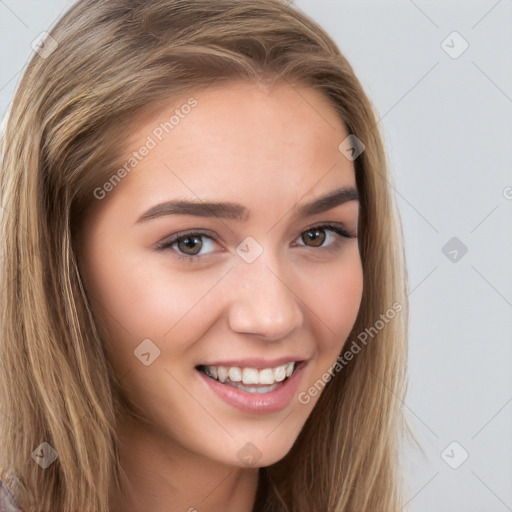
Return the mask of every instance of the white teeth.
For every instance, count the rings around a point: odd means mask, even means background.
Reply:
[[[250,368],[214,366],[208,366],[204,367],[206,373],[211,377],[224,383],[229,379],[232,382],[242,383],[245,385],[266,385],[270,386],[277,382],[281,382],[292,375],[296,366],[296,362],[292,362],[273,368],[267,368],[259,370],[254,368]]]
[[[278,382],[279,382],[283,381],[286,377],[286,367],[284,366],[280,366],[274,369],[274,379]]]
[[[243,370],[242,379],[243,383],[247,385],[250,384],[257,384],[259,383],[259,379],[258,370],[257,370],[253,368],[244,368]]]
[[[259,393],[263,394],[268,393],[273,391],[277,388],[277,384],[276,383],[270,386],[256,386],[258,387],[250,386],[246,386],[240,383],[226,383],[231,386],[244,391],[252,393]]]
[[[272,385],[275,381],[273,373],[273,370],[269,368],[261,370],[260,369],[259,376],[259,383],[262,384]]]
[[[241,369],[238,367],[230,367],[228,371],[228,375],[231,381],[235,382],[239,382],[242,380],[242,376]]]
[[[207,367],[211,374],[212,372],[212,368],[216,368],[217,372],[217,376],[219,381],[223,382],[223,383],[227,381],[228,375],[228,369],[224,367],[220,366],[218,367]]]

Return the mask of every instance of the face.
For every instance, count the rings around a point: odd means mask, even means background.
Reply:
[[[118,180],[98,191],[81,236],[79,258],[82,275],[95,313],[108,330],[107,354],[126,393],[154,425],[153,432],[171,448],[232,466],[269,465],[286,456],[318,399],[319,393],[307,400],[298,400],[335,362],[355,321],[361,301],[363,278],[357,235],[359,203],[350,190],[357,192],[353,165],[337,148],[348,135],[335,110],[321,93],[280,83],[269,90],[242,81],[201,90],[172,101],[145,120],[135,123],[126,146],[126,161],[138,154]]]

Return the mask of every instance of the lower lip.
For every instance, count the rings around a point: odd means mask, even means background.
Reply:
[[[297,390],[300,383],[305,364],[303,362],[294,372],[291,376],[286,379],[283,384],[273,391],[266,393],[253,393],[241,390],[232,386],[220,383],[220,382],[209,377],[201,371],[197,370],[199,375],[215,394],[228,404],[244,412],[253,413],[268,413],[277,412],[282,410],[289,405]]]

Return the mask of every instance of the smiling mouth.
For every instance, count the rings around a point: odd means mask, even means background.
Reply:
[[[212,366],[200,365],[195,368],[202,372],[210,378],[223,384],[229,386],[251,393],[269,393],[281,387],[297,370],[302,365],[303,361],[299,362],[290,362],[286,364],[271,368],[258,369],[247,367],[238,367]]]

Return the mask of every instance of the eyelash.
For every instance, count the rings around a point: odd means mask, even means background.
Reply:
[[[196,237],[202,237],[209,238],[216,241],[215,237],[211,236],[207,233],[199,231],[189,231],[191,232],[180,233],[162,240],[155,247],[156,249],[161,251],[172,250],[171,248],[174,243],[182,239]],[[335,224],[326,223],[314,226],[302,232],[301,234],[311,231],[320,230],[331,231],[346,239],[356,238],[358,237],[350,233],[345,229]],[[176,251],[172,251],[177,253],[175,256],[180,260],[192,263],[198,262],[208,255],[184,255]],[[338,237],[330,246],[323,246],[317,248],[319,249],[332,252],[337,250],[341,242]],[[311,246],[303,245],[303,247],[307,247],[316,248]]]

